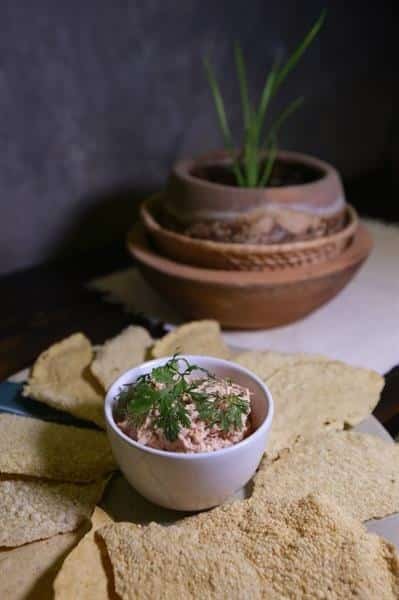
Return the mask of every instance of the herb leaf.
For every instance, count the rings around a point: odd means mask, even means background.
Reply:
[[[155,427],[161,429],[168,440],[173,442],[177,439],[182,427],[189,428],[191,423],[187,408],[187,403],[194,403],[200,419],[205,422],[208,426],[219,425],[222,431],[226,432],[232,429],[241,429],[243,425],[241,417],[249,412],[248,401],[239,395],[231,394],[227,396],[198,390],[198,379],[191,382],[187,376],[196,371],[200,371],[206,374],[208,380],[215,380],[214,376],[198,366],[188,363],[185,359],[175,356],[162,366],[153,369],[150,374],[143,375],[132,384],[125,385],[119,392],[117,397],[116,418],[127,419],[135,426],[140,426],[151,413]],[[182,370],[178,367],[181,362],[185,365]]]
[[[227,399],[223,400],[228,404],[229,408],[228,410],[222,412],[220,416],[220,424],[223,431],[229,431],[231,428],[236,430],[242,428],[242,415],[246,413],[248,409],[248,402],[239,396],[234,395],[230,395]]]
[[[138,426],[144,422],[147,415],[154,404],[156,391],[145,378],[137,380],[135,387],[129,386],[125,386],[125,389],[118,395],[118,401],[120,401],[121,394],[125,403],[127,418],[132,421],[132,423]]]

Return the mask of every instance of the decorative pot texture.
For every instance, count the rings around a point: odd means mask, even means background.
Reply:
[[[292,269],[306,265],[315,265],[322,262],[330,261],[340,255],[352,242],[358,227],[358,218],[356,212],[351,206],[347,204],[347,225],[335,234],[305,241],[297,241],[293,243],[266,244],[230,243],[216,242],[212,240],[194,238],[163,227],[159,222],[158,218],[164,203],[164,198],[162,194],[158,194],[149,198],[141,205],[140,212],[141,220],[149,237],[161,254],[178,262],[205,268],[214,269],[246,271],[254,271],[267,270],[271,271]]]
[[[294,170],[299,170],[304,174],[303,183],[288,181],[286,186],[283,180],[280,185],[267,187],[259,188],[244,188],[235,186],[233,181],[227,185],[208,175],[216,170],[228,172],[227,167],[232,163],[230,158],[226,153],[220,152],[202,158],[183,160],[177,163],[173,169],[165,193],[165,211],[186,230],[208,222],[231,223],[252,223],[255,233],[269,235],[275,226],[293,236],[300,236],[311,230],[316,232],[323,224],[332,223],[334,227],[340,227],[344,220],[345,208],[345,198],[342,183],[338,173],[331,165],[307,155],[293,152],[280,152],[277,157],[276,168],[288,173]]]

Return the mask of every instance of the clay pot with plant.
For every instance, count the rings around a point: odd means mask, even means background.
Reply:
[[[240,148],[236,148],[219,84],[209,61],[205,60],[205,67],[224,143],[224,150],[198,159],[182,160],[175,165],[162,198],[161,219],[163,226],[190,237],[228,243],[251,244],[278,244],[302,242],[334,234],[345,226],[348,216],[341,179],[337,171],[330,165],[316,158],[295,152],[280,151],[278,141],[282,126],[301,106],[304,98],[298,98],[291,102],[272,123],[267,126],[270,105],[291,71],[296,67],[302,56],[318,35],[326,18],[323,12],[294,51],[283,64],[276,60],[269,73],[256,107],[249,97],[245,62],[241,48],[236,44],[235,59],[243,118],[243,138]]]

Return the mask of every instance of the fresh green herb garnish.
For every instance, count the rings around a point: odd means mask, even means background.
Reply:
[[[236,430],[242,427],[242,415],[245,414],[248,409],[248,402],[244,399],[239,396],[234,395],[230,395],[222,401],[228,405],[229,409],[224,411],[222,409],[220,412],[220,421],[221,427],[223,431],[229,431],[231,428]]]
[[[242,415],[248,411],[248,402],[243,398],[238,395],[231,394],[228,396],[221,396],[217,394],[211,397],[205,394],[195,392],[191,392],[194,401],[198,412],[201,419],[209,425],[219,424],[222,430],[226,432],[232,429],[236,430],[242,428]]]
[[[117,397],[117,418],[127,418],[134,426],[140,426],[151,412],[156,414],[154,425],[162,429],[166,438],[170,441],[176,440],[182,427],[190,427],[190,420],[186,407],[187,400],[194,402],[200,418],[210,426],[218,424],[223,431],[242,428],[242,415],[248,413],[248,402],[239,395],[232,394],[225,396],[216,393],[208,394],[195,390],[198,386],[198,380],[190,381],[186,377],[194,371],[199,371],[205,374],[208,379],[217,380],[214,376],[196,365],[189,364],[185,359],[175,356],[162,366],[153,369],[151,373],[139,377],[135,383],[124,386],[120,391]],[[185,364],[183,370],[178,367],[181,363]]]

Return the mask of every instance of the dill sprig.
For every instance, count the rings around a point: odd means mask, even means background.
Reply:
[[[117,397],[116,414],[118,419],[127,418],[133,425],[138,426],[142,425],[150,413],[155,414],[154,426],[161,429],[168,440],[172,442],[176,440],[182,427],[189,427],[191,422],[186,407],[186,402],[189,395],[195,405],[200,418],[209,426],[218,424],[224,432],[234,429],[242,429],[242,415],[248,413],[248,402],[239,395],[231,394],[224,396],[218,393],[209,395],[203,392],[196,391],[198,380],[189,381],[187,376],[196,370],[205,374],[207,378],[216,380],[215,376],[202,368],[190,363],[185,359],[176,355],[163,365],[155,368],[149,373],[141,376],[132,384],[128,384],[121,388]],[[179,368],[182,363],[184,368]]]

